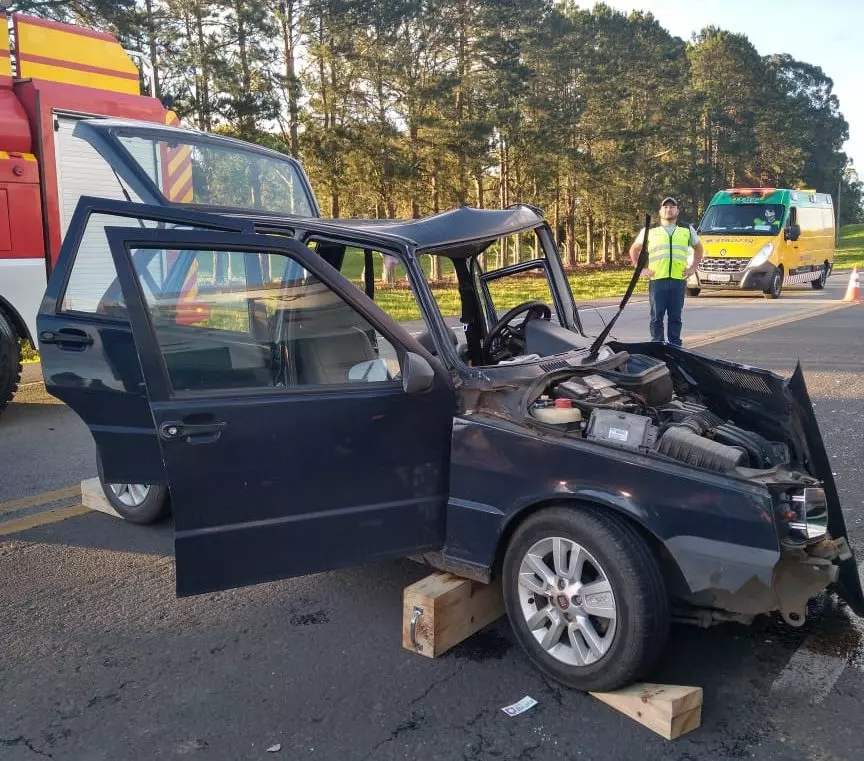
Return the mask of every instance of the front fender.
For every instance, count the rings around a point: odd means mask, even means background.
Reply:
[[[500,544],[526,512],[540,506],[566,502],[586,503],[626,515],[663,543],[680,569],[692,593],[710,588],[734,591],[753,576],[770,585],[772,570],[780,555],[770,496],[761,487],[634,453],[597,446],[582,439],[544,433],[510,422],[479,414],[458,418],[454,424],[451,476],[451,499],[448,507],[446,557],[491,571]]]

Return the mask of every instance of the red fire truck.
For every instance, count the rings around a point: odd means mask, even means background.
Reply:
[[[36,317],[52,267],[56,261],[69,225],[82,197],[212,209],[320,216],[319,208],[301,164],[289,156],[235,139],[180,128],[176,115],[155,98],[143,95],[139,70],[114,37],[105,33],[17,14],[10,19],[15,46],[10,46],[10,21],[0,13],[0,413],[16,392],[22,368],[22,345],[36,345]],[[102,227],[119,222],[107,214],[103,220],[88,226],[88,237],[79,248],[77,272],[86,282],[68,282],[63,310],[86,315],[91,306],[83,295],[108,288],[116,276]],[[104,484],[107,497],[120,509],[131,511],[164,501],[164,491],[142,484]]]
[[[0,13],[0,413],[16,391],[21,369],[21,341],[35,346],[35,319],[51,268],[57,258],[68,225],[82,195],[150,203],[242,207],[319,216],[318,207],[301,166],[291,158],[244,142],[165,125],[180,125],[176,115],[155,98],[143,95],[139,69],[112,35],[18,14],[10,19],[16,45],[10,50],[9,21]],[[221,180],[218,191],[207,187],[207,177],[218,171],[234,173],[234,192]],[[260,191],[261,177],[278,177],[281,185],[270,189],[269,204]],[[260,189],[247,202],[240,196],[256,183],[247,178],[253,173]]]

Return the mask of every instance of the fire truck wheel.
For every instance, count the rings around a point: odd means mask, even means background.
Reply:
[[[166,518],[170,512],[170,501],[167,487],[153,484],[105,483],[101,460],[97,455],[97,466],[100,483],[104,493],[110,504],[125,519],[136,524],[150,524]]]
[[[17,333],[2,311],[0,311],[0,414],[5,408],[17,389],[22,367],[20,343]]]

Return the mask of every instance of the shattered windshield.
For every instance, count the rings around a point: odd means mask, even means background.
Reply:
[[[314,216],[312,205],[296,166],[289,160],[230,145],[220,145],[198,140],[192,135],[175,138],[124,131],[116,135],[117,139],[170,202],[194,205],[238,208],[303,216]]]
[[[776,235],[782,227],[783,221],[784,207],[779,204],[743,204],[741,205],[720,205],[712,206],[707,210],[700,226],[700,232],[704,234],[736,234],[759,235]]]

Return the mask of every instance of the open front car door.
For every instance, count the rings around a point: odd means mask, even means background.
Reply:
[[[178,595],[187,595],[257,583],[442,547],[454,396],[447,374],[429,353],[337,271],[297,241],[243,233],[111,228],[106,231],[129,317],[159,442],[174,513]],[[170,261],[170,270],[160,289],[154,289],[146,277],[152,261]]]

